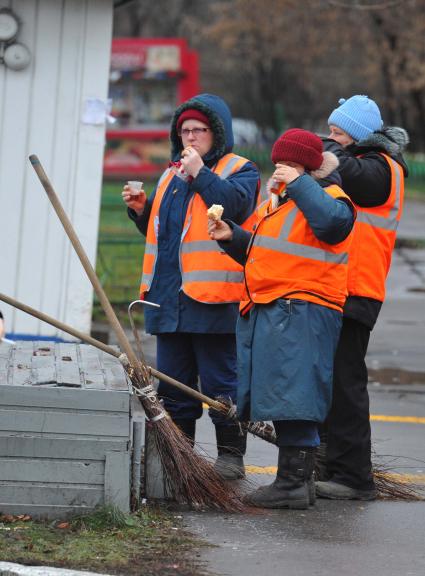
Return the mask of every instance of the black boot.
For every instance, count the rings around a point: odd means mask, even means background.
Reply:
[[[307,509],[310,504],[314,504],[315,497],[312,479],[314,463],[314,449],[310,447],[279,447],[278,468],[276,479],[272,484],[260,488],[245,497],[245,502],[258,507],[269,508],[278,508]]]
[[[195,441],[196,419],[174,419],[173,421],[186,436],[193,448]]]
[[[229,425],[215,425],[216,433],[218,457],[214,465],[216,472],[225,480],[233,480],[240,479],[245,477],[245,471],[243,457],[246,451],[246,445],[247,437],[246,432],[243,432],[238,425],[231,424]]]

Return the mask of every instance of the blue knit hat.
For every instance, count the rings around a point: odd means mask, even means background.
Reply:
[[[334,110],[329,117],[328,124],[336,126],[343,130],[352,137],[356,142],[364,139],[371,133],[380,130],[383,124],[379,108],[373,100],[364,95],[356,95],[346,100],[341,98],[339,101],[340,106]]]

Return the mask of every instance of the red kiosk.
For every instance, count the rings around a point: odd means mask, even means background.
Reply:
[[[112,114],[116,119],[116,123],[110,126],[106,134],[107,142],[104,160],[104,177],[116,178],[156,176],[166,167],[169,160],[170,146],[168,137],[171,118],[176,106],[199,92],[198,54],[189,49],[184,39],[168,38],[160,39],[116,38],[112,43],[111,69],[109,95],[112,100]]]

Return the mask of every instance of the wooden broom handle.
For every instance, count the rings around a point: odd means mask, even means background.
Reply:
[[[4,294],[0,293],[0,300],[37,318],[99,349],[106,353],[119,358],[122,352],[116,350],[112,347],[82,332],[47,315]],[[225,406],[221,403],[212,399],[196,390],[195,390],[163,373],[149,366],[146,366],[147,370],[155,377],[179,389],[197,399],[208,404],[211,407],[221,412]]]
[[[0,293],[0,300],[37,318],[79,339],[100,349],[106,353],[110,354],[118,358],[121,353],[108,345],[95,339],[90,336],[75,329],[43,313],[4,294]]]
[[[122,350],[126,354],[131,365],[136,369],[140,364],[112,307],[88,258],[82,245],[81,244],[72,224],[64,210],[57,195],[54,190],[37,156],[32,154],[29,159],[38,177],[46,192],[48,197],[66,232],[83,266],[98,297],[104,311],[115,333]]]

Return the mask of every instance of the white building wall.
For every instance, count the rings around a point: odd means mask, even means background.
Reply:
[[[21,18],[22,26],[17,40],[28,47],[32,55],[31,65],[23,71],[13,71],[0,64],[0,291],[82,331],[90,331],[92,300],[92,288],[40,183],[28,160],[30,154],[37,154],[75,229],[91,261],[95,265],[101,189],[105,125],[82,124],[82,113],[87,98],[107,99],[113,12],[112,0],[0,0],[0,8],[9,7]],[[65,337],[54,328],[0,302],[8,333]]]

